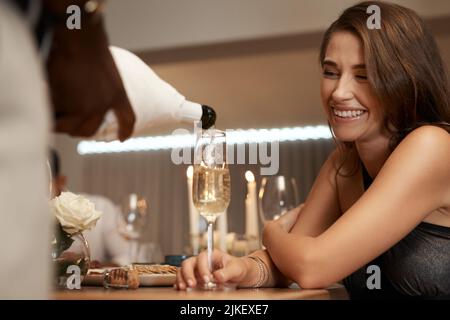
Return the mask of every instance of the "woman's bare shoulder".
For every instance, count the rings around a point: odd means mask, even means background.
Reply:
[[[444,147],[450,145],[450,133],[444,129],[440,127],[431,125],[426,125],[419,127],[409,133],[402,142],[412,140],[416,142],[428,143],[432,143],[433,145],[440,144]]]
[[[443,187],[450,193],[449,183],[450,179],[450,134],[445,130],[435,126],[428,125],[417,128],[406,136],[390,155],[377,177],[382,176],[385,178],[389,175],[402,176],[402,183],[411,187],[411,180],[414,176],[415,187],[423,191],[423,188],[431,187],[433,185],[439,185],[441,190]]]
[[[448,164],[448,157],[442,159],[441,157],[446,155],[450,156],[450,133],[440,127],[429,125],[425,125],[414,130],[406,136],[396,148],[393,153],[407,153],[412,156],[413,155],[424,158],[433,157],[437,157]]]

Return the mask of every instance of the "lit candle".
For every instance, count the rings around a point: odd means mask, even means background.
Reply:
[[[248,239],[258,239],[259,237],[257,199],[256,182],[253,173],[250,171],[246,171],[245,176],[247,183],[247,196],[245,202],[246,215],[245,216],[246,220],[245,221],[245,228],[246,232],[245,233]]]
[[[135,211],[137,208],[137,203],[138,199],[137,198],[137,194],[133,193],[131,193],[129,197],[129,206],[130,210]]]
[[[194,205],[193,200],[192,192],[193,184],[193,166],[189,166],[186,173],[187,177],[188,199],[189,206],[190,228],[190,241],[193,255],[197,255],[199,252],[199,215],[197,210]]]
[[[219,247],[221,251],[226,252],[227,252],[227,232],[228,234],[227,228],[228,230],[227,221],[227,211],[224,211],[218,218],[218,222],[219,240]]]

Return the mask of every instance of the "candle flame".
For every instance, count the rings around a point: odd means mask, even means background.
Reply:
[[[256,180],[255,179],[254,176],[252,172],[248,170],[248,171],[245,172],[245,177],[248,182],[252,182]]]
[[[192,165],[188,167],[187,172],[186,171],[187,178],[192,179],[193,175],[193,167]]]
[[[129,196],[129,206],[131,210],[136,210],[137,206],[138,197],[137,194],[133,193],[132,192]]]

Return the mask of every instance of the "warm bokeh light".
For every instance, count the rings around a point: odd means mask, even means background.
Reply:
[[[245,173],[245,177],[248,182],[252,182],[256,180],[255,179],[253,173],[250,171],[246,171]]]
[[[186,172],[186,174],[187,178],[192,179],[193,175],[193,166],[191,166],[193,165],[189,166]]]
[[[195,134],[177,134],[173,135],[146,137],[132,138],[122,142],[116,140],[111,142],[89,141],[81,141],[78,145],[77,150],[80,155],[93,154],[108,153],[149,151],[182,148],[190,148],[194,146],[196,139]],[[271,142],[275,141],[279,142],[315,139],[331,139],[332,137],[329,127],[324,125],[317,126],[291,127],[282,128],[237,130],[227,131],[227,144],[242,144]]]

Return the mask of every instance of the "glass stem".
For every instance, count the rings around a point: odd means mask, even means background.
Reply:
[[[138,259],[139,250],[140,246],[140,242],[137,240],[130,240],[129,243],[129,254],[130,264],[131,264],[135,262],[140,262],[136,259]]]
[[[140,241],[138,240],[139,241],[135,241],[134,259],[134,262],[143,262],[139,260],[140,256],[139,258],[140,248]]]
[[[132,264],[134,262],[133,249],[134,245],[133,244],[133,240],[129,240],[129,264]]]
[[[207,248],[208,268],[211,273],[212,273],[213,269],[212,262],[213,258],[212,256],[214,248],[214,239],[213,235],[214,223],[212,222],[208,222],[207,237]]]

